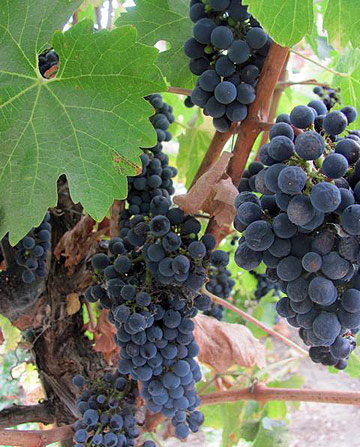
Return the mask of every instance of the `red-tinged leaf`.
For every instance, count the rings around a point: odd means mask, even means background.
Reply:
[[[95,335],[95,343],[94,350],[102,353],[107,361],[110,362],[111,357],[114,353],[118,353],[119,349],[114,340],[114,334],[116,333],[116,329],[114,325],[109,322],[108,317],[108,311],[103,309],[99,317],[94,335]]]
[[[247,327],[239,324],[233,324],[219,321],[213,318],[202,315],[198,315],[195,319],[195,338],[200,348],[199,361],[205,363],[215,369],[216,372],[225,373],[231,366],[236,365],[244,367],[253,367],[255,364],[262,368],[265,364],[265,347],[255,338]]]
[[[93,233],[95,222],[90,216],[84,216],[74,227],[63,235],[55,248],[54,253],[55,256],[58,260],[62,255],[66,257],[65,266],[68,270],[69,275],[72,275],[76,266],[86,257],[91,256],[93,249],[102,235],[108,230],[104,228]]]

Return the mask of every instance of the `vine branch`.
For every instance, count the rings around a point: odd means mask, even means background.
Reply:
[[[214,302],[221,305],[242,317],[245,320],[254,324],[258,327],[265,331],[265,332],[283,342],[283,343],[296,350],[304,356],[308,356],[308,352],[304,349],[291,340],[280,333],[268,327],[254,317],[243,311],[227,301],[215,295],[210,292],[204,287],[201,292],[202,293],[208,295],[211,299]]]
[[[289,54],[285,61],[280,74],[279,79],[271,100],[271,104],[267,120],[272,123],[275,119],[277,110],[282,94],[286,87],[281,83],[286,80],[286,69],[289,57]],[[264,130],[263,134],[260,142],[259,149],[267,142],[269,135],[269,130]],[[255,158],[258,159],[258,152]]]
[[[55,419],[55,415],[50,401],[46,401],[46,402],[34,405],[14,405],[10,407],[4,409],[0,411],[0,428],[2,429],[30,422],[40,422],[46,424],[54,423]]]
[[[360,392],[331,390],[307,389],[269,388],[263,383],[257,383],[250,387],[232,391],[223,391],[220,393],[213,393],[201,396],[201,404],[204,406],[244,400],[251,400],[258,401],[263,403],[267,401],[285,401],[308,402],[350,405],[360,405]],[[43,447],[54,442],[64,441],[73,437],[73,430],[72,426],[68,425],[50,430],[36,430],[32,431],[16,430],[8,430],[0,429],[0,441],[1,445],[6,445],[24,447]],[[162,422],[163,417],[156,419],[157,423]],[[156,429],[155,424],[151,428]]]
[[[64,441],[72,438],[74,434],[73,429],[71,425],[60,427],[54,429],[46,430],[16,430],[0,429],[0,445],[5,446],[34,447],[44,447],[49,444],[56,442]]]
[[[263,383],[258,383],[250,387],[243,389],[218,393],[213,393],[202,396],[201,401],[202,405],[212,405],[227,402],[235,402],[241,400],[253,400],[262,402],[271,401],[287,401],[306,402],[325,403],[351,405],[360,405],[360,392],[316,389],[300,389],[278,388],[269,388]]]

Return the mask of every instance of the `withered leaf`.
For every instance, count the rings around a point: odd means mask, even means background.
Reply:
[[[194,214],[200,211],[206,212],[215,217],[216,221],[219,226],[230,226],[236,213],[234,202],[235,198],[238,193],[237,189],[233,184],[231,178],[225,174],[228,162],[232,155],[230,152],[224,152],[214,166],[202,176],[197,181],[187,194],[175,196],[173,201],[188,214]]]
[[[244,367],[253,367],[255,364],[262,368],[265,364],[265,347],[254,337],[249,329],[242,325],[223,322],[219,321],[214,318],[202,315],[198,315],[194,320],[195,324],[195,338],[200,348],[200,352],[198,356],[199,361],[211,366],[217,373],[225,373],[231,366],[236,365]]]
[[[79,311],[81,307],[79,296],[77,293],[71,293],[66,296],[66,310],[68,315],[72,315]]]

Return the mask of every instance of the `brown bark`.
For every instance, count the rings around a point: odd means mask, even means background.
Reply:
[[[81,261],[75,268],[73,276],[69,276],[64,264],[63,256],[59,261],[51,253],[49,261],[48,276],[45,280],[35,282],[29,285],[21,282],[21,270],[16,266],[12,265],[10,269],[0,273],[0,313],[6,316],[17,327],[23,331],[23,335],[29,346],[41,380],[44,388],[46,399],[51,401],[52,417],[54,422],[60,424],[68,424],[73,422],[79,415],[76,405],[76,396],[77,390],[72,384],[72,377],[79,373],[87,377],[92,377],[96,369],[102,368],[105,364],[102,355],[92,350],[92,342],[85,336],[82,309],[73,315],[68,315],[66,309],[66,297],[71,293],[76,292],[81,294],[80,284],[87,273],[85,260]],[[58,185],[59,195],[58,207],[51,210],[52,240],[52,248],[56,246],[63,234],[74,227],[82,215],[81,207],[71,202],[65,178],[61,178]],[[31,415],[30,420],[37,419]]]
[[[51,401],[44,401],[46,402],[35,405],[14,405],[10,407],[4,409],[0,411],[0,429],[16,426],[24,423],[33,422],[40,422],[44,424],[49,424],[54,422],[54,410],[53,405]]]

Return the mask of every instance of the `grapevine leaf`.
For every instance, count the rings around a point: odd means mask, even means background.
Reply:
[[[344,76],[334,75],[333,85],[340,88],[342,104],[354,106],[357,110],[360,110],[360,50],[356,49],[357,50],[349,50],[344,56],[340,57],[335,68],[337,71],[345,74]],[[357,128],[360,123],[360,117],[350,126]]]
[[[185,55],[183,49],[184,42],[192,35],[192,23],[189,18],[189,0],[136,0],[136,6],[127,8],[127,13],[121,15],[115,23],[117,26],[128,25],[132,25],[137,28],[139,41],[149,45],[153,45],[159,41],[163,40],[168,42],[172,48],[159,54],[158,65],[170,84],[178,87],[187,88],[192,88],[196,80],[189,70],[188,65],[189,60]]]
[[[242,3],[249,5],[249,10],[260,23],[272,38],[279,44],[285,46],[291,46],[297,43],[307,34],[311,34],[314,21],[313,0],[274,0],[270,2],[267,0],[247,0]]]
[[[165,84],[154,62],[159,51],[136,42],[136,30],[131,27],[93,33],[91,21],[82,21],[65,33],[58,31],[53,35],[53,30],[64,22],[71,11],[76,9],[80,1],[57,0],[52,2],[45,0],[13,0],[2,8],[0,18],[0,204],[0,238],[9,231],[11,244],[15,244],[33,227],[39,225],[48,207],[55,206],[57,201],[56,182],[60,175],[66,174],[73,202],[81,202],[87,212],[96,220],[101,220],[106,214],[113,200],[124,198],[127,192],[127,175],[134,175],[139,169],[139,146],[150,147],[156,144],[156,133],[147,118],[154,112],[143,96],[165,89]],[[60,67],[56,78],[48,80],[41,77],[37,68],[37,54],[49,45],[51,37],[52,44],[60,59]],[[58,22],[53,24],[55,16]]]
[[[211,134],[208,132],[198,127],[194,127],[187,130],[185,134],[178,137],[179,145],[179,150],[176,162],[179,176],[185,180],[185,185],[188,190],[196,173],[202,161],[211,141]]]
[[[216,372],[225,373],[231,366],[236,365],[250,367],[257,365],[262,368],[265,363],[265,348],[251,333],[249,329],[242,325],[221,322],[213,318],[202,315],[198,315],[195,320],[195,338],[200,347],[199,360],[215,369]]]
[[[0,328],[4,338],[4,342],[2,344],[0,348],[0,353],[3,354],[16,349],[17,346],[21,339],[21,334],[20,330],[13,326],[11,322],[6,318],[2,315],[0,315]]]
[[[353,0],[350,8],[348,0],[330,0],[328,3],[324,16],[324,29],[328,32],[329,40],[338,48],[344,48],[350,43],[355,47],[360,47],[360,38],[358,30],[360,19],[360,0]]]
[[[252,447],[284,447],[288,446],[289,439],[287,431],[287,424],[283,422],[279,421],[273,420],[265,416],[261,421],[259,426],[259,430],[255,440]]]
[[[240,401],[239,402],[231,403],[224,405],[222,414],[223,426],[222,441],[221,445],[224,447],[231,447],[237,444],[241,436],[241,432],[240,415],[245,402]]]

